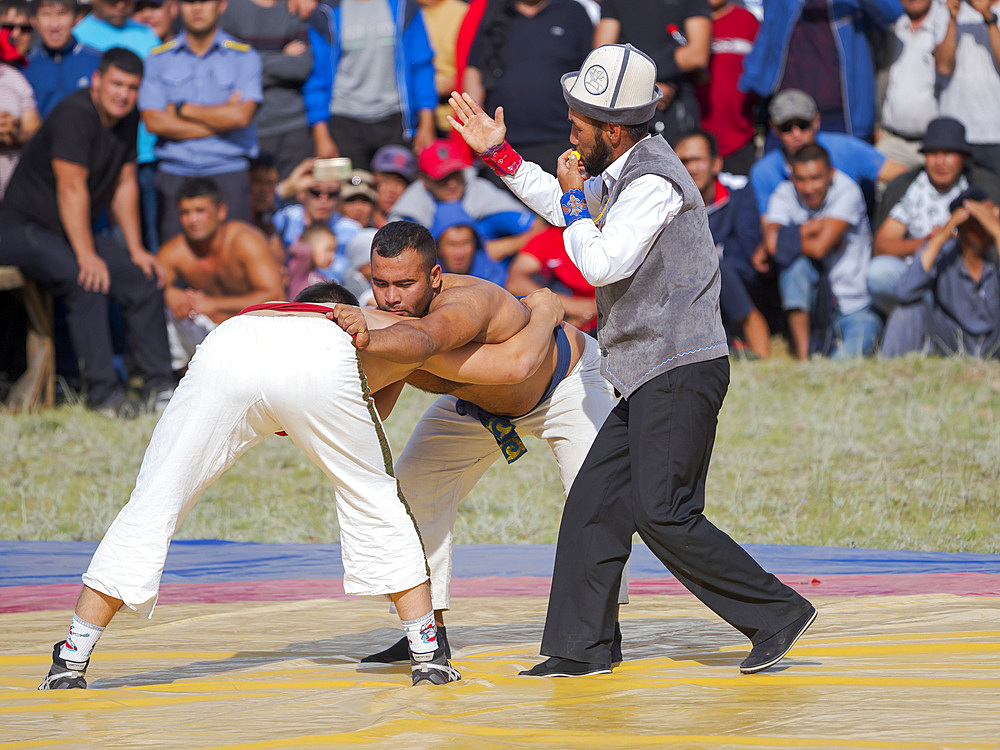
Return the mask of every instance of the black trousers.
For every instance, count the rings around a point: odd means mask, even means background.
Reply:
[[[372,157],[381,146],[392,144],[410,146],[404,137],[403,115],[394,114],[383,119],[372,121],[360,120],[332,114],[327,121],[332,138],[336,143],[341,156],[351,159],[353,168],[369,170]]]
[[[46,288],[65,303],[70,337],[79,362],[89,405],[101,404],[121,386],[114,364],[108,314],[109,296],[122,306],[135,364],[144,376],[146,387],[151,389],[166,388],[173,382],[167,337],[163,297],[154,280],[147,279],[140,269],[132,263],[125,247],[108,232],[95,236],[96,251],[108,266],[111,280],[109,295],[85,291],[78,283],[79,266],[71,247],[63,235],[32,223],[3,220],[0,224],[0,264],[13,265]]]
[[[599,432],[568,496],[560,527],[551,592],[541,649],[541,654],[609,665],[619,583],[635,531],[669,571],[709,608],[756,643],[772,635],[809,609],[805,599],[761,568],[745,550],[703,516],[706,479],[716,431],[717,416],[729,384],[729,363],[726,357],[678,367],[649,381],[615,407]]]

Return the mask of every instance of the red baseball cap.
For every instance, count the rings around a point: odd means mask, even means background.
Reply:
[[[439,139],[432,142],[418,157],[418,166],[421,171],[433,180],[440,180],[454,172],[463,170],[470,164],[452,142],[443,139]]]

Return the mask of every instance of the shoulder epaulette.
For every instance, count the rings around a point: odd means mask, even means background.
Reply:
[[[241,52],[247,52],[252,50],[252,46],[249,44],[230,39],[228,39],[223,41],[223,46],[226,48],[235,50]]]
[[[170,40],[151,49],[149,53],[151,55],[155,55],[167,51],[171,49],[177,45],[179,40],[176,38]]]

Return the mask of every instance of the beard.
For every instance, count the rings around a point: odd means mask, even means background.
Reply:
[[[603,132],[598,132],[593,148],[588,152],[582,154],[585,167],[589,175],[595,176],[600,174],[611,165],[615,157],[611,146],[603,134]]]

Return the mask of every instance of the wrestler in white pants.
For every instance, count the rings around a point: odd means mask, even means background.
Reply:
[[[431,572],[431,593],[434,610],[449,609],[453,534],[458,505],[502,453],[493,436],[476,417],[456,413],[456,397],[445,395],[438,398],[423,415],[395,465],[396,474],[420,530]],[[511,419],[520,436],[531,435],[548,442],[555,456],[566,497],[598,431],[616,402],[612,387],[601,375],[599,350],[595,341],[587,336],[584,351],[576,365],[557,386],[551,396],[526,415]],[[620,604],[628,601],[628,571],[626,567],[619,596]],[[518,471],[515,462],[507,470]]]
[[[121,600],[133,612],[151,617],[171,536],[205,489],[240,457],[241,453],[282,429],[334,483],[341,537],[345,593],[357,595],[380,595],[405,591],[427,580],[427,566],[418,533],[391,471],[391,454],[350,336],[321,316],[268,316],[248,314],[228,319],[204,340],[156,427],[142,463],[134,492],[107,532],[82,580],[87,586]]]

